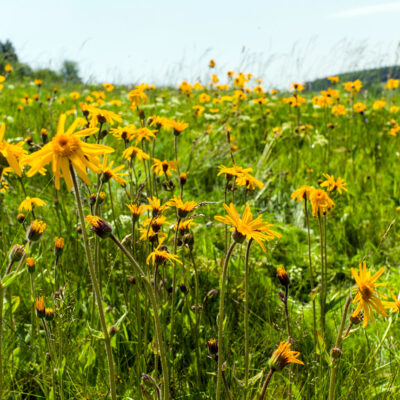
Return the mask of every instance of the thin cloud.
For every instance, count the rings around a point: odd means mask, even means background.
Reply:
[[[344,10],[334,14],[330,15],[330,18],[350,18],[369,15],[373,15],[379,13],[386,13],[396,11],[400,11],[400,2],[391,2],[393,3],[388,3],[368,6],[350,9]]]

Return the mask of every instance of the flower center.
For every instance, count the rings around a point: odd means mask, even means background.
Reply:
[[[80,144],[79,139],[71,135],[61,134],[62,135],[57,135],[53,140],[54,147],[54,151],[59,155],[63,157],[68,157],[72,155],[74,153],[80,148]]]
[[[364,283],[362,283],[359,288],[361,295],[364,301],[366,301],[370,300],[374,292],[374,289],[372,284],[368,282]]]

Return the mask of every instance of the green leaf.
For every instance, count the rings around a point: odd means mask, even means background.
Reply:
[[[1,284],[6,288],[7,287],[20,275],[23,273],[23,270],[22,270],[17,273],[14,272],[4,277],[3,278],[0,283]]]

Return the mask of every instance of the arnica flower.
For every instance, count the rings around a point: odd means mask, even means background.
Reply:
[[[21,260],[25,255],[26,254],[25,251],[24,247],[21,245],[18,244],[14,245],[10,252],[9,257],[11,262],[17,262]]]
[[[147,160],[151,157],[149,155],[139,148],[134,146],[131,146],[124,150],[124,151],[122,155],[124,159],[131,160],[136,158],[140,161]]]
[[[265,253],[266,249],[263,243],[266,239],[268,241],[274,238],[281,238],[280,234],[270,229],[272,225],[262,221],[262,215],[260,215],[254,220],[248,204],[246,206],[241,219],[233,203],[228,206],[225,204],[223,205],[228,215],[224,217],[218,216],[214,217],[216,220],[232,227],[229,231],[233,232],[233,237],[236,242],[241,243],[246,239],[249,240],[254,239],[260,246]]]
[[[171,120],[171,125],[174,131],[174,135],[177,136],[179,136],[182,132],[184,130],[189,126],[189,124],[184,122],[185,121],[179,121]]]
[[[133,132],[132,137],[134,137],[136,139],[135,144],[136,145],[144,140],[146,140],[151,143],[156,137],[155,132],[156,134],[157,130],[151,130],[147,128],[140,128]]]
[[[54,310],[51,308],[45,308],[45,319],[48,321],[52,321],[54,318]]]
[[[134,221],[138,220],[140,215],[144,213],[146,211],[146,207],[144,205],[132,204],[127,204],[127,206],[131,212]]]
[[[45,318],[46,314],[45,312],[45,308],[44,299],[42,295],[35,300],[35,306],[38,318]]]
[[[207,341],[207,346],[210,354],[213,355],[217,355],[218,353],[218,346],[217,339],[213,338]]]
[[[86,222],[88,222],[91,226],[91,230],[99,237],[104,239],[109,237],[112,233],[112,227],[108,222],[97,216],[90,215],[86,216]]]
[[[269,365],[272,371],[280,371],[286,366],[292,363],[296,363],[301,365],[305,365],[302,361],[298,360],[299,352],[294,351],[290,350],[291,344],[283,341],[280,344],[277,350],[274,351],[272,356],[269,361]]]
[[[359,79],[355,81],[350,81],[343,83],[344,89],[352,94],[352,95],[359,92],[361,90],[362,86],[362,83]]]
[[[398,88],[399,86],[399,80],[395,79],[389,79],[386,84],[385,87],[385,89],[392,90],[394,90]]]
[[[90,127],[93,128],[97,126],[99,124],[101,125],[107,122],[111,125],[112,125],[116,122],[121,123],[122,121],[122,117],[114,112],[102,109],[90,105],[86,107],[86,108],[88,112],[90,121]]]
[[[36,260],[32,257],[30,257],[26,259],[26,263],[28,272],[32,274],[33,272],[34,274],[36,264],[35,261]]]
[[[39,207],[41,207],[45,205],[46,203],[42,200],[41,199],[36,197],[32,198],[28,196],[23,200],[19,206],[18,210],[20,213],[23,209],[24,210],[28,212],[31,212],[34,206]]]
[[[151,229],[156,233],[158,233],[164,223],[166,223],[166,217],[161,215],[161,216],[154,217],[152,218],[148,218],[144,220],[143,224],[146,228],[149,224],[151,225]]]
[[[154,171],[154,173],[158,175],[158,176],[162,176],[165,174],[168,176],[172,176],[171,170],[176,172],[177,166],[177,162],[175,161],[168,161],[166,160],[162,161],[158,159],[154,158],[153,159],[153,163],[152,167]]]
[[[148,103],[148,98],[146,94],[143,90],[139,89],[133,89],[128,93],[129,100],[131,104],[132,109],[137,108],[139,105]]]
[[[195,201],[183,202],[181,198],[181,197],[174,196],[172,200],[168,202],[169,205],[176,208],[178,213],[179,218],[184,218],[192,211],[197,207],[197,203]]]
[[[42,221],[38,220],[34,220],[28,229],[27,234],[27,239],[30,241],[38,241],[46,229],[46,225],[47,224]]]
[[[296,199],[297,202],[301,202],[303,200],[309,200],[311,194],[314,189],[313,187],[305,185],[303,185],[298,189],[294,191],[291,195],[292,200],[293,199]]]
[[[181,186],[185,185],[187,181],[187,174],[185,173],[180,173],[179,179],[180,183]]]
[[[90,128],[75,132],[79,123],[76,119],[69,128],[65,131],[66,114],[62,114],[59,119],[57,133],[50,143],[46,144],[42,149],[32,154],[25,159],[24,163],[32,166],[26,175],[29,177],[33,176],[49,163],[52,162],[52,171],[55,177],[55,185],[58,190],[60,187],[60,177],[64,178],[69,190],[71,190],[73,185],[69,168],[71,162],[78,175],[86,184],[90,185],[86,167],[98,174],[100,171],[98,165],[98,156],[106,153],[110,153],[115,150],[110,147],[99,144],[91,144],[81,141],[80,138],[91,135],[97,132],[98,128]]]
[[[139,228],[140,235],[139,240],[143,241],[147,241],[147,240],[154,244],[154,243],[158,243],[161,239],[165,239],[167,236],[167,234],[162,232],[154,232],[154,231],[150,226],[150,229],[147,229]]]
[[[6,141],[4,141],[4,135],[6,126],[3,122],[0,127],[0,168],[2,169],[6,167],[10,167],[18,176],[22,177],[22,172],[20,162],[23,157],[25,153],[22,147],[22,142],[18,145],[10,144]]]
[[[325,181],[321,183],[321,187],[327,187],[328,192],[332,192],[336,190],[341,194],[342,194],[342,190],[347,191],[346,185],[345,181],[341,178],[339,177],[336,181],[333,175],[331,176],[327,174],[323,174],[323,175],[326,179]]]
[[[65,243],[64,244],[64,239],[61,237],[56,237],[55,240],[55,252],[56,256],[59,256],[63,251]]]
[[[327,79],[329,80],[331,84],[338,83],[340,79],[338,76],[329,76]]]
[[[146,260],[147,265],[148,264],[152,261],[152,265],[162,265],[167,261],[174,265],[174,261],[179,263],[182,264],[177,255],[169,253],[166,249],[166,246],[161,243],[163,242],[161,242],[154,251],[150,253]]]
[[[391,296],[393,300],[394,301],[384,301],[382,302],[386,310],[387,309],[392,309],[393,313],[394,312],[400,313],[400,302],[398,298],[394,295],[392,291],[391,292]]]
[[[287,272],[284,268],[277,268],[277,277],[281,284],[286,287],[289,285],[290,281],[289,276]]]
[[[351,268],[351,272],[357,284],[357,293],[352,303],[359,303],[352,315],[354,317],[362,311],[364,315],[363,328],[367,326],[369,319],[374,322],[373,308],[380,314],[386,317],[387,316],[383,302],[375,295],[377,294],[383,298],[386,298],[386,296],[376,291],[376,287],[384,286],[388,283],[374,283],[384,272],[384,268],[381,268],[375,275],[371,276],[371,269],[367,270],[366,263],[364,260],[359,266],[359,275],[354,268]]]
[[[131,139],[134,133],[137,129],[134,125],[131,124],[126,126],[111,129],[111,134],[112,132],[113,136],[121,140],[127,141]]]
[[[345,115],[347,114],[347,110],[346,107],[341,104],[340,104],[333,106],[331,111],[333,115],[338,116]]]
[[[179,222],[178,231],[181,235],[182,235],[189,232],[191,227],[192,226],[197,224],[192,220],[194,219],[188,219],[186,220],[182,220]],[[176,231],[176,228],[177,224],[175,224],[174,227]]]
[[[329,212],[335,205],[333,201],[325,191],[321,189],[316,189],[311,192],[310,199],[312,207],[312,215],[315,217],[320,217],[325,215],[329,213]]]
[[[215,61],[212,59],[209,61],[209,68],[214,68],[216,65]]]
[[[17,220],[19,223],[23,223],[25,221],[26,217],[24,214],[20,213],[17,216]]]
[[[357,102],[359,103],[354,104],[353,109],[355,110],[353,111],[360,114],[364,113],[364,112],[367,108],[365,104],[361,102]]]
[[[149,205],[145,205],[146,210],[151,210],[152,212],[152,216],[155,217],[161,214],[167,209],[169,208],[169,206],[168,202],[162,205],[160,199],[154,197],[152,198],[147,198],[148,202],[149,200]]]
[[[126,187],[126,180],[121,177],[129,174],[128,173],[124,173],[118,172],[122,169],[125,168],[125,165],[121,165],[112,169],[114,161],[111,161],[109,165],[107,165],[108,157],[109,156],[105,155],[104,154],[103,161],[101,168],[101,178],[104,183],[108,182],[112,179],[119,183],[122,187]]]
[[[260,190],[264,187],[264,183],[258,180],[249,173],[245,171],[237,176],[236,179],[236,184],[239,186],[245,186],[247,190],[255,190],[256,185]]]

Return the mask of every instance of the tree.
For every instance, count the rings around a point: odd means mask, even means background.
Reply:
[[[81,83],[82,81],[79,75],[79,67],[77,63],[75,61],[65,60],[62,65],[60,72],[60,74],[65,82],[68,83]]]

